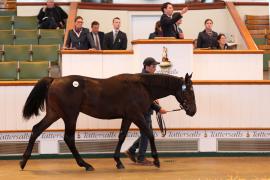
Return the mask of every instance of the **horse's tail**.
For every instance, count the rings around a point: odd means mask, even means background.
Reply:
[[[27,99],[23,109],[23,116],[25,119],[29,119],[31,116],[35,114],[36,116],[39,115],[39,108],[42,112],[44,109],[44,102],[47,96],[48,90],[54,78],[46,77],[38,81],[36,85],[35,85]]]

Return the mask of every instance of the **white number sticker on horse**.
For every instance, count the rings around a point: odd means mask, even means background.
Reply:
[[[73,81],[73,85],[74,87],[78,87],[79,86],[79,82],[77,81]]]

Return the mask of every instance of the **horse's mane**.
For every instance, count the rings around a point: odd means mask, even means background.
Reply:
[[[179,88],[184,82],[184,78],[180,77],[178,77],[166,74],[140,74],[140,76],[146,86],[154,87],[152,88],[158,87],[166,89],[175,90]]]

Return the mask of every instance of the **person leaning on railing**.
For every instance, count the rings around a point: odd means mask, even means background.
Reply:
[[[72,49],[83,50],[94,49],[95,47],[94,41],[91,35],[90,34],[89,29],[82,26],[83,24],[83,19],[81,16],[77,16],[75,19],[75,24],[74,28],[69,31],[66,43],[64,49]]]
[[[225,35],[225,34],[220,33],[217,37],[218,44],[216,49],[225,50],[230,49],[234,49],[232,47],[227,44],[227,39]]]

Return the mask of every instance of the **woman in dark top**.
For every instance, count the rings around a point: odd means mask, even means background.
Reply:
[[[85,28],[82,27],[83,22],[83,18],[80,16],[79,16],[75,18],[75,27],[68,32],[68,35],[65,47],[74,49],[83,50],[91,49],[95,47],[93,38],[91,36],[89,32],[89,29]]]
[[[222,34],[219,34],[217,38],[218,44],[217,49],[223,50],[230,49],[232,48],[226,43],[227,41],[227,40],[225,35],[221,33]]]
[[[160,23],[160,21],[157,21],[155,25],[155,31],[149,35],[149,39],[154,39],[156,37],[162,37],[163,35]]]
[[[197,48],[203,48],[216,49],[217,45],[218,45],[217,38],[218,34],[212,30],[213,22],[211,19],[206,19],[204,23],[205,25],[205,30],[199,33],[197,40]]]

